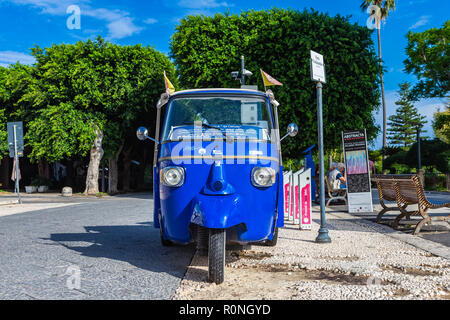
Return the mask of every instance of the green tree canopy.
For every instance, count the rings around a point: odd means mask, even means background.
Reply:
[[[417,140],[416,136],[418,127],[422,128],[427,121],[423,119],[427,117],[419,115],[417,108],[415,108],[410,99],[410,85],[407,83],[402,83],[398,92],[400,97],[395,103],[398,107],[395,114],[389,117],[388,139],[391,145],[400,146],[406,148],[412,144]]]
[[[443,24],[442,28],[434,28],[421,32],[408,32],[406,36],[408,40],[406,51],[408,57],[404,62],[406,72],[411,73],[417,76],[418,80],[411,93],[413,97],[417,99],[422,98],[446,97],[450,89],[450,46],[449,42],[450,38],[450,19]]]
[[[310,50],[323,53],[326,65],[327,81],[323,90],[324,118],[324,133],[326,149],[334,149],[341,144],[341,130],[366,128],[370,139],[374,138],[378,131],[372,113],[379,105],[378,73],[379,67],[371,36],[371,31],[365,27],[350,23],[348,18],[340,16],[333,17],[314,11],[300,11],[276,9],[265,11],[247,11],[240,14],[217,14],[213,17],[199,16],[189,16],[181,20],[171,41],[171,55],[178,68],[181,85],[185,88],[214,87],[236,87],[240,84],[230,77],[230,72],[240,69],[240,56],[244,54],[246,61],[246,68],[254,73],[248,84],[258,84],[262,90],[263,85],[259,70],[263,69],[285,85],[273,89],[279,104],[280,126],[283,131],[289,122],[297,122],[301,132],[297,138],[283,140],[284,155],[295,157],[299,156],[299,151],[317,142],[316,94],[315,85],[310,76]]]
[[[122,46],[110,43],[98,37],[95,41],[80,41],[75,44],[59,44],[46,48],[34,47],[31,52],[37,60],[32,73],[35,80],[32,93],[26,96],[32,105],[31,113],[35,116],[30,125],[34,130],[28,133],[25,138],[32,149],[31,157],[36,160],[41,158],[51,161],[85,155],[90,149],[90,164],[87,177],[95,191],[99,164],[104,153],[103,146],[107,157],[116,161],[130,132],[134,132],[138,125],[154,123],[155,104],[164,89],[163,70],[176,83],[174,66],[166,56],[150,47],[144,47],[140,45]]]
[[[450,111],[449,104],[448,101],[443,112],[439,112],[439,111],[434,113],[433,128],[436,137],[450,145]]]

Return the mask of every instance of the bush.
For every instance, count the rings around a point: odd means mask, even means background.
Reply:
[[[30,186],[37,186],[35,187],[44,186],[51,187],[52,183],[51,180],[48,179],[44,177],[36,177],[31,180]]]

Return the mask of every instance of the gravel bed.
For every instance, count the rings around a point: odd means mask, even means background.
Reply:
[[[302,231],[290,223],[286,223],[284,228],[279,230],[279,238],[277,247],[267,247],[254,245],[248,250],[227,252],[225,283],[218,285],[207,282],[207,258],[196,254],[190,266],[173,299],[309,299],[339,300],[408,299],[450,299],[450,261],[388,236],[383,232],[367,225],[348,215],[327,215],[327,225],[332,242],[328,244],[318,244],[314,242],[318,231],[320,218],[316,207],[313,213],[314,224],[311,231]]]

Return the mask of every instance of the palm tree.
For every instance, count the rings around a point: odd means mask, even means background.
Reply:
[[[382,64],[381,44],[380,33],[380,21],[377,21],[378,50],[379,56],[380,72],[380,76],[382,99],[383,121],[383,154],[387,145],[386,142],[386,122],[387,124],[386,115],[386,108],[385,101],[384,86]],[[389,14],[390,11],[395,9],[396,1],[394,0],[364,0],[360,6],[363,11],[367,11],[370,6],[377,6],[380,10],[379,9],[380,15],[380,20],[385,20]],[[370,13],[373,14],[373,12]]]

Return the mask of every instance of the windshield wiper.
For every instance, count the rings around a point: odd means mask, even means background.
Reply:
[[[227,134],[222,128],[218,127],[212,126],[208,124],[201,122],[201,126],[204,127],[217,130],[221,132],[223,136],[225,136],[227,139],[227,141],[230,137],[227,136]],[[183,123],[183,125],[196,125],[196,123]],[[234,138],[233,139],[234,141]]]

